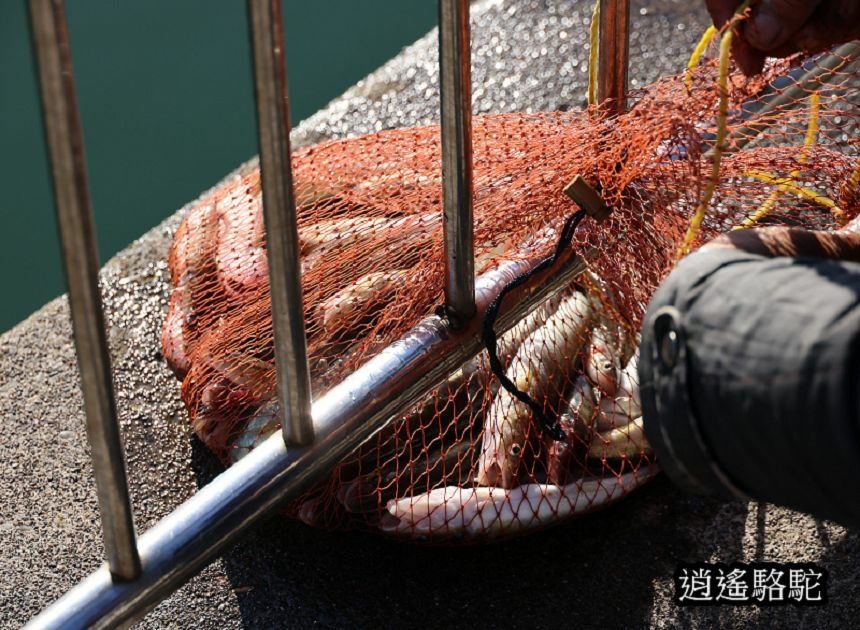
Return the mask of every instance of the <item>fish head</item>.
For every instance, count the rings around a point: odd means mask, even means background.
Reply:
[[[485,433],[477,478],[477,483],[483,485],[510,488],[516,487],[519,483],[522,471],[522,461],[525,448],[526,436],[521,434],[507,423],[503,422],[498,427],[492,427]]]
[[[498,486],[501,475],[501,468],[497,462],[494,461],[488,464],[482,463],[479,468],[477,476],[475,480],[479,485],[486,486]]]
[[[595,328],[589,346],[585,362],[586,372],[593,383],[605,394],[614,395],[618,385],[618,380],[621,367],[617,350],[613,348],[605,332],[599,328]]]
[[[518,444],[513,444],[504,452],[500,451],[498,456],[491,459],[480,467],[477,481],[480,485],[500,487],[508,489],[518,486],[520,478],[520,469],[523,447]]]
[[[495,427],[491,426],[485,430],[479,461],[478,473],[476,478],[476,482],[481,485],[488,486],[497,486],[501,477],[501,467],[499,460],[500,437]]]
[[[568,428],[565,423],[569,424],[572,428],[575,425],[574,418],[579,420],[579,424],[589,427],[593,424],[593,421],[596,416],[596,408],[597,402],[592,388],[588,378],[584,375],[580,374],[574,383],[573,390],[568,401],[568,406],[569,412],[573,414],[572,418],[566,413],[561,414],[564,421],[560,420],[566,433],[568,433]]]
[[[524,448],[523,445],[517,442],[513,442],[506,447],[504,460],[500,463],[501,475],[501,487],[506,488],[511,488],[515,487],[519,484],[522,456]]]

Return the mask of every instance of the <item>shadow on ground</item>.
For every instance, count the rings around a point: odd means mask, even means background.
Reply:
[[[551,624],[636,626],[649,616],[653,599],[652,581],[671,577],[676,559],[695,559],[700,546],[688,529],[679,528],[670,500],[677,492],[662,478],[621,504],[589,517],[531,535],[486,545],[432,547],[399,542],[362,532],[340,533],[318,531],[282,518],[271,518],[224,557],[224,566],[235,591],[246,628],[267,626],[278,618],[291,625],[386,627],[450,625],[520,627]],[[684,516],[707,523],[721,506],[711,501],[695,501],[693,511]]]
[[[457,626],[526,628],[561,624],[582,627],[665,627],[790,626],[835,627],[853,620],[852,584],[858,579],[856,533],[834,542],[825,523],[815,522],[815,539],[825,553],[818,561],[832,576],[827,607],[801,608],[794,606],[681,608],[672,603],[672,576],[678,562],[709,561],[720,562],[774,560],[767,532],[774,518],[785,518],[784,510],[761,504],[730,503],[682,494],[662,475],[628,499],[601,512],[536,533],[490,544],[433,546],[394,541],[369,532],[322,532],[282,517],[274,517],[261,524],[223,557],[222,563],[237,600],[243,624],[247,629],[273,626],[372,627],[384,628]]]

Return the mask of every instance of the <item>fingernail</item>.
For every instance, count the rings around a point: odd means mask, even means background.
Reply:
[[[780,20],[776,17],[766,12],[757,12],[753,17],[746,31],[746,35],[748,40],[753,46],[762,50],[767,50],[777,45],[781,34],[782,26]]]

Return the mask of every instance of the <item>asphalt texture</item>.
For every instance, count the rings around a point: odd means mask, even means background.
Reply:
[[[258,526],[209,567],[137,623],[139,628],[396,627],[535,627],[553,625],[573,627],[856,627],[855,603],[860,601],[860,535],[836,525],[771,505],[703,499],[681,493],[662,476],[613,508],[542,532],[486,546],[434,547],[397,543],[371,534],[322,532],[276,516]],[[0,627],[18,627],[101,564],[103,549],[66,301],[59,297],[0,338]],[[103,269],[103,285],[132,497],[138,531],[144,531],[218,474],[220,467],[190,432],[176,383],[160,355],[158,335],[170,295],[165,253],[186,206],[119,254]],[[479,112],[532,111],[581,107],[584,102],[590,2],[478,2],[473,8],[475,110]],[[294,130],[294,145],[433,121],[437,117],[435,33],[431,33]],[[679,562],[815,562],[829,571],[828,604],[817,607],[679,607],[673,603],[673,574]],[[698,3],[656,0],[634,4],[631,79],[634,86],[679,69],[708,22]]]

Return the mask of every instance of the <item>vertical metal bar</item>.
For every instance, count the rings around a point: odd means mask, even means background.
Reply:
[[[628,80],[629,32],[630,14],[629,0],[600,0],[599,23],[598,101],[607,115],[616,115],[626,111],[626,99]]]
[[[311,413],[311,390],[307,354],[300,272],[300,258],[291,165],[289,109],[280,0],[247,0],[252,42],[263,201],[267,243],[278,394],[283,414],[283,435],[286,443],[298,445],[311,443],[314,437]]]
[[[116,414],[108,345],[105,330],[98,279],[99,264],[87,181],[82,133],[77,108],[67,27],[62,0],[29,0],[30,20],[38,69],[46,138],[52,170],[55,200],[86,418],[86,427],[91,450],[107,558],[112,575],[119,580],[132,580],[140,574],[140,562],[136,545],[132,511],[130,506],[121,440]]]
[[[448,318],[456,328],[475,314],[474,249],[473,242],[473,191],[471,121],[472,109],[469,8],[469,0],[439,0],[439,44],[443,192],[445,267],[445,299]]]

